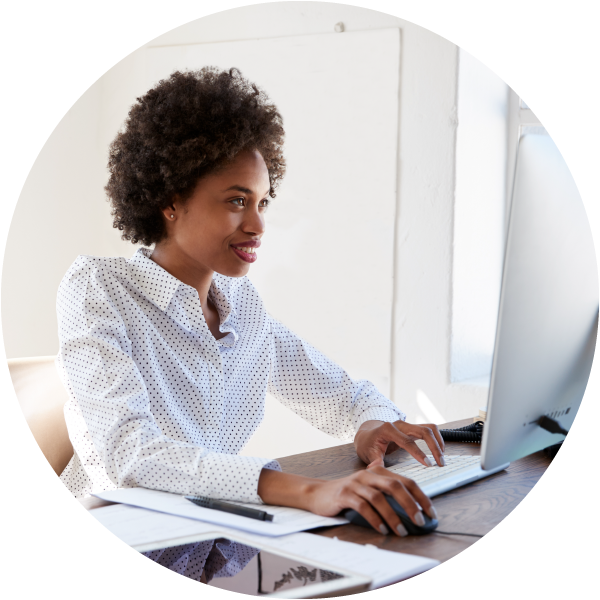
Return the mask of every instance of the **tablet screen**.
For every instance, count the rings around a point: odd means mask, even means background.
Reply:
[[[309,558],[297,557],[290,553],[280,552],[273,548],[258,548],[230,538],[203,539],[192,543],[143,552],[144,555],[160,565],[187,577],[214,587],[255,596],[289,594],[295,598],[314,597],[326,592],[344,589],[353,589],[368,584],[369,580],[343,571],[339,572]]]

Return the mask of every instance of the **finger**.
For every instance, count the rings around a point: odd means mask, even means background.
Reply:
[[[431,425],[425,425],[423,426],[419,426],[418,430],[422,436],[421,440],[422,439],[426,442],[434,457],[438,465],[441,467],[445,466],[445,461],[443,456],[443,452],[433,431],[432,427],[436,427]],[[411,433],[412,436],[412,430]]]
[[[438,426],[434,424],[427,425],[432,429],[433,433],[437,440],[442,452],[445,452],[445,443],[442,436]]]
[[[437,519],[437,513],[430,498],[423,492],[415,481],[396,475],[403,479],[403,485],[411,495],[418,503],[431,519]]]
[[[387,455],[392,453],[396,451],[399,447],[398,446],[395,442],[390,442],[387,449],[386,450],[385,454]]]
[[[385,535],[389,534],[389,530],[383,522],[382,518],[374,509],[366,499],[355,493],[351,494],[346,503],[348,507],[353,509],[357,512],[377,531]]]
[[[422,464],[428,467],[432,467],[433,463],[421,450],[413,440],[409,440],[402,446],[407,452]]]
[[[425,522],[420,505],[412,494],[409,488],[414,489],[415,483],[407,478],[386,471],[384,475],[381,471],[377,472],[372,471],[365,475],[363,483],[379,490],[393,497],[416,525],[423,526]]]
[[[383,423],[378,429],[378,435],[381,439],[385,439],[387,443],[387,447],[394,447],[405,448],[407,443],[412,441],[411,437],[396,427],[396,423],[399,425],[404,425],[404,422],[400,421],[395,423],[387,422]]]
[[[403,482],[393,480],[386,486],[387,488],[386,493],[393,497],[400,505],[405,510],[407,514],[416,525],[421,526],[425,525],[425,521],[422,512],[420,504],[416,500],[408,488]],[[411,480],[407,480],[407,483],[415,483]]]
[[[445,461],[443,455],[443,451],[438,442],[438,439],[434,432],[434,427],[437,431],[437,426],[431,424],[419,425],[415,425],[402,422],[397,423],[397,428],[408,437],[409,441],[414,441],[414,439],[421,439],[426,442],[427,445],[433,455],[435,460],[439,466],[445,466]],[[412,451],[408,451],[412,454]]]
[[[418,431],[422,428],[429,428],[434,436],[442,452],[445,452],[445,443],[437,425],[433,424],[415,425],[401,421],[396,421],[394,424],[396,429],[410,437],[414,437],[419,439],[423,439],[422,433]]]
[[[437,519],[437,513],[430,498],[424,493],[415,481],[406,477],[393,473],[386,469],[377,468],[372,470],[369,474],[369,478],[373,475],[382,479],[391,479],[401,483],[406,493],[410,495],[410,499],[405,500],[400,498],[394,492],[395,484],[387,484],[387,488],[380,485],[386,486],[386,484],[370,479],[368,483],[394,497],[416,524],[422,525],[421,519],[416,515],[416,511],[422,509],[432,518]]]
[[[442,452],[445,452],[445,443],[441,434],[438,426],[434,424],[426,424],[419,427],[429,428],[436,440]]]
[[[408,533],[397,514],[393,510],[383,493],[377,489],[367,485],[361,485],[354,490],[358,495],[366,500],[377,512],[384,520],[392,531],[404,538]]]
[[[383,456],[381,456],[374,459],[368,464],[366,468],[368,469],[378,467],[385,467]]]
[[[364,461],[368,466],[367,468],[373,465],[376,466],[384,466],[384,460],[385,452],[376,448],[371,448],[366,454],[366,460]]]
[[[382,436],[375,439],[367,439],[365,435],[363,435],[359,438],[360,430],[355,437],[355,446],[358,456],[365,464],[369,464],[375,460],[384,457],[389,444]]]

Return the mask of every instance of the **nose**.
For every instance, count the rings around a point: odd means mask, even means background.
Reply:
[[[247,234],[256,236],[257,235],[261,235],[265,232],[266,225],[264,213],[260,211],[258,205],[249,206],[245,213],[242,225],[242,230]]]

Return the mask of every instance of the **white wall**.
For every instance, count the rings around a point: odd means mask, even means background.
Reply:
[[[333,32],[335,24],[342,21],[347,32],[397,27],[401,30],[401,49],[395,237],[392,327],[389,336],[391,398],[415,421],[451,419],[472,415],[485,400],[485,389],[450,383],[453,213],[457,108],[458,49],[451,43],[415,25],[381,13],[343,5],[301,2],[252,6],[213,15],[178,28],[152,41],[148,46],[205,43]],[[106,149],[124,119],[134,98],[147,90],[145,78],[147,53],[143,47],[120,62],[86,92],[55,130],[31,172],[14,216],[7,245],[2,286],[2,314],[6,352],[9,357],[51,354],[57,351],[55,292],[66,269],[78,254],[130,256],[134,248],[118,239],[118,232],[112,230],[104,193]],[[313,429],[293,421],[281,406],[268,403],[266,420],[260,431],[263,442],[252,440],[247,451],[278,457],[334,443],[315,434]],[[357,281],[357,286],[365,295],[376,293],[370,281]],[[376,197],[364,200],[375,204]]]
[[[104,174],[97,159],[97,115],[99,110],[101,85],[95,84],[64,117],[42,150],[27,180],[14,213],[6,248],[2,286],[2,311],[5,346],[8,358],[57,353],[55,305],[54,297],[61,277],[78,253],[94,253],[98,248],[112,254],[117,250],[118,236],[112,230],[106,203],[103,199]]]
[[[282,114],[285,128],[286,176],[267,214],[267,231],[257,259],[248,276],[258,288],[269,312],[342,366],[355,378],[367,378],[389,397],[390,389],[390,335],[392,307],[394,224],[396,204],[397,129],[400,50],[400,31],[397,27],[368,31],[303,35],[229,42],[160,46],[147,50],[147,88],[179,69],[196,69],[209,64],[224,70],[234,65],[252,81],[261,83]],[[377,282],[377,293],[366,292],[370,281]]]

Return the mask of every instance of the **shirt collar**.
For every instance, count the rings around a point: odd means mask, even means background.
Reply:
[[[219,329],[223,332],[227,332],[231,334],[217,341],[218,344],[227,347],[232,347],[238,339],[236,311],[230,300],[230,291],[231,278],[215,273],[211,284],[210,293],[211,300],[219,312],[221,324]]]
[[[132,275],[137,284],[139,291],[150,301],[163,311],[166,311],[175,293],[179,287],[186,285],[157,264],[150,257],[153,249],[140,247],[129,261]]]
[[[140,292],[161,310],[166,312],[177,290],[182,287],[195,291],[192,287],[185,284],[161,267],[151,259],[152,248],[140,247],[129,261],[131,268],[132,275]],[[235,325],[236,312],[228,298],[230,278],[214,274],[209,293],[220,315],[221,325],[221,330],[233,333],[233,340],[229,341],[222,337],[222,345],[228,346],[236,341],[238,336]]]

